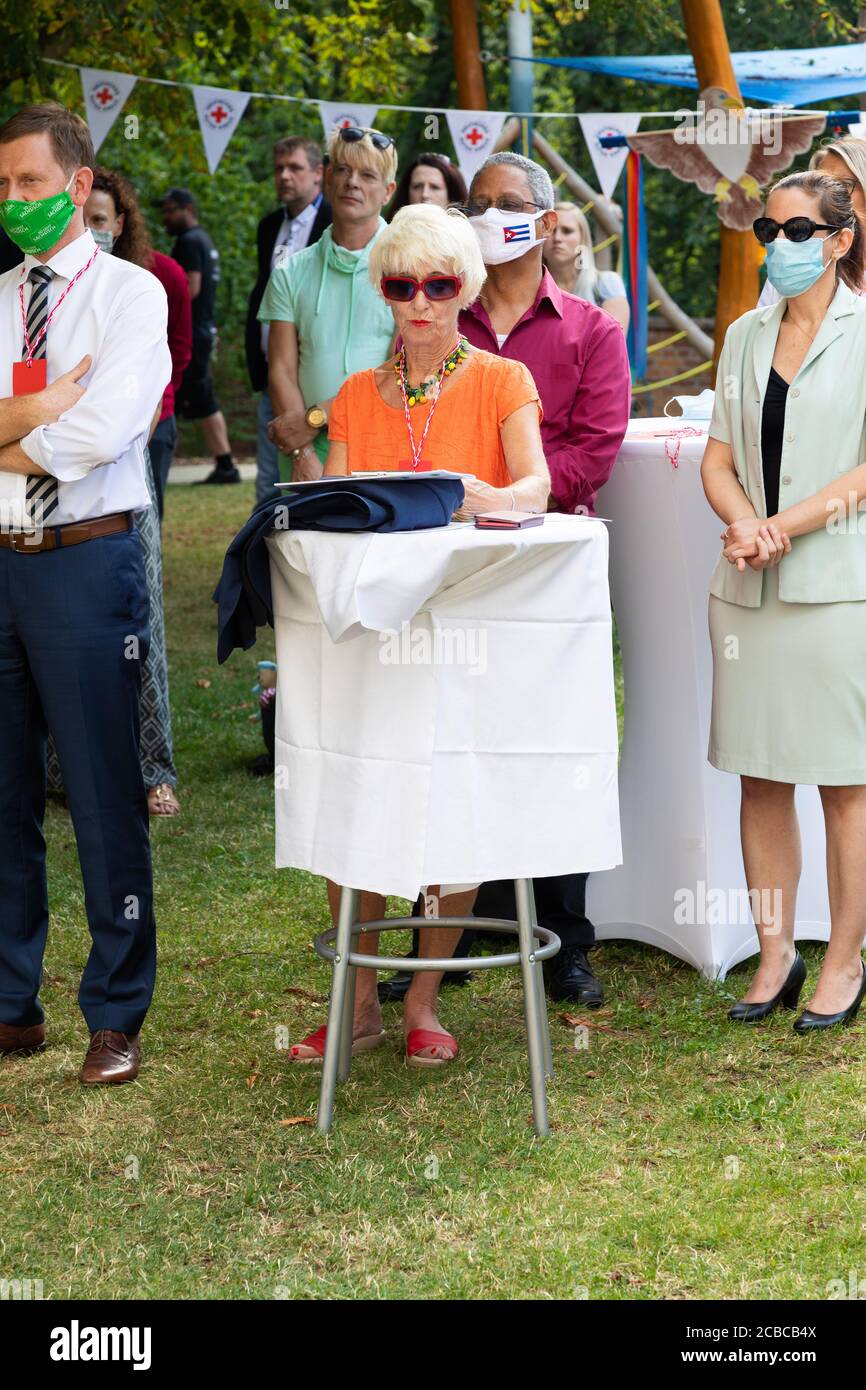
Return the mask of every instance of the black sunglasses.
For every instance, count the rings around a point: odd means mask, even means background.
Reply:
[[[753,222],[753,231],[758,241],[764,245],[774,242],[780,230],[784,231],[785,237],[788,241],[799,243],[809,240],[818,229],[834,233],[844,228],[827,224],[820,224],[805,216],[793,216],[781,224],[769,217],[760,217]]]
[[[346,126],[339,129],[339,138],[349,143],[356,143],[368,136],[374,147],[379,150],[384,150],[395,144],[392,138],[376,130],[369,130],[355,126]]]

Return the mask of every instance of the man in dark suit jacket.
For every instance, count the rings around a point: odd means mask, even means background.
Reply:
[[[274,179],[280,208],[262,218],[257,229],[258,275],[249,299],[245,339],[247,367],[253,391],[261,391],[258,418],[256,502],[264,501],[279,480],[278,450],[267,436],[267,427],[274,417],[268,392],[267,338],[268,326],[257,321],[257,313],[272,270],[286,258],[318,240],[332,219],[331,206],[322,194],[323,158],[321,148],[313,141],[303,137],[290,137],[276,142],[274,149]]]
[[[14,268],[24,260],[24,254],[10,239],[2,229],[0,229],[0,274]]]

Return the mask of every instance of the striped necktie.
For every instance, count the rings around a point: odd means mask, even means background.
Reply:
[[[27,317],[27,333],[31,346],[35,343],[47,320],[49,289],[54,272],[43,266],[33,266],[29,273],[31,292]],[[32,521],[46,520],[58,507],[58,481],[47,474],[27,475],[26,482],[27,513]],[[33,355],[34,359],[46,358],[47,352],[47,332],[36,347]],[[28,351],[25,340],[24,355]]]

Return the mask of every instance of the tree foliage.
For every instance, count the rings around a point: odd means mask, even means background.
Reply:
[[[160,78],[290,96],[418,106],[419,113],[381,111],[378,123],[396,138],[402,161],[424,145],[424,111],[458,105],[447,0],[183,0],[68,0],[59,8],[54,0],[6,0],[0,8],[0,118],[24,102],[50,96],[83,110],[76,70],[49,65],[46,58]],[[220,246],[224,275],[219,301],[224,342],[237,349],[246,295],[252,281],[255,222],[273,203],[270,150],[273,139],[291,132],[322,138],[316,105],[253,100],[214,177],[207,172],[190,92],[139,81],[123,110],[139,117],[137,138],[133,139],[121,115],[99,153],[100,161],[118,167],[134,180],[146,209],[169,184],[188,184],[200,200],[201,216]],[[537,55],[687,52],[680,5],[673,0],[580,0],[531,0]],[[711,200],[668,174],[648,167],[645,180],[651,257],[666,286],[694,314],[713,313],[718,255],[718,226]],[[733,50],[819,45],[859,39],[857,0],[728,0],[722,5]],[[695,92],[537,66],[535,109],[565,111],[673,109],[694,102]],[[478,11],[490,107],[508,109],[507,0],[479,0]],[[595,178],[576,120],[540,120],[539,129],[591,183]],[[444,121],[431,147],[453,153]],[[160,225],[150,220],[155,242],[167,245]]]

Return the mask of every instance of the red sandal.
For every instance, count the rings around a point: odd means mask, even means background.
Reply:
[[[290,1060],[299,1063],[318,1063],[322,1062],[324,1055],[327,1030],[327,1026],[323,1025],[290,1049]],[[386,1035],[383,1029],[379,1034],[367,1035],[354,1039],[352,1049],[353,1055],[363,1052],[373,1050],[383,1043]],[[302,1046],[313,1050],[314,1056],[301,1056],[297,1050]]]
[[[446,1032],[423,1029],[413,1029],[406,1035],[406,1059],[408,1065],[419,1067],[435,1067],[445,1065],[456,1059],[459,1049],[456,1039]],[[418,1054],[425,1049],[438,1046],[453,1048],[452,1056],[447,1058],[435,1057],[423,1057]]]

